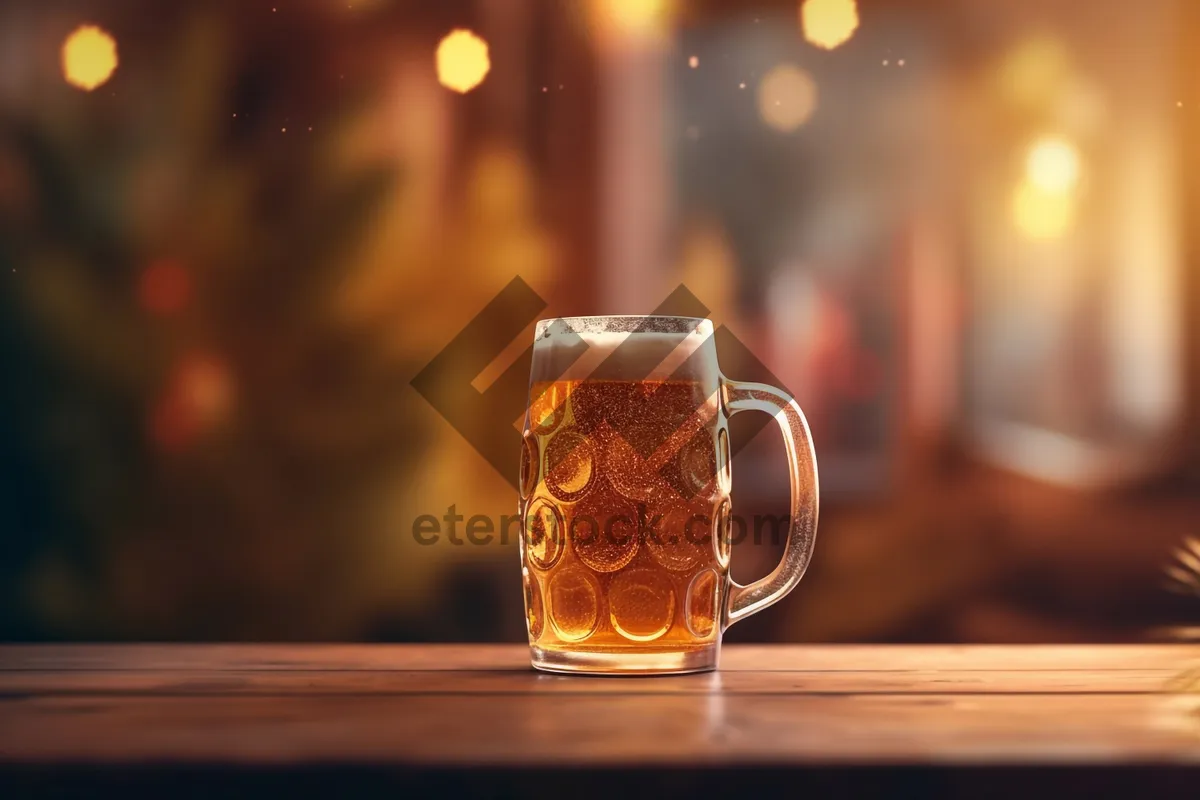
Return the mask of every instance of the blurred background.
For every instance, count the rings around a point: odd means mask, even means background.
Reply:
[[[524,624],[515,546],[420,546],[411,534],[418,515],[513,513],[514,489],[409,383],[516,276],[547,300],[546,315],[650,312],[681,282],[798,398],[809,416],[822,471],[822,516],[816,556],[805,582],[780,604],[729,631],[730,641],[1047,642],[1136,640],[1174,634],[1200,615],[1200,559],[1178,551],[1200,527],[1200,5],[1189,0],[400,0],[9,0],[0,9],[0,639],[523,641]],[[786,513],[787,487],[777,435],[735,425],[734,500],[738,514]],[[770,570],[779,547],[750,539],[735,546],[734,576],[744,581]],[[530,326],[480,379],[484,386],[532,340]]]

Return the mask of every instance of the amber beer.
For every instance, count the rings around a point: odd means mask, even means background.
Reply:
[[[522,483],[529,487],[522,504],[528,623],[531,640],[549,650],[636,648],[640,653],[710,645],[719,627],[720,587],[717,543],[728,545],[728,530],[713,531],[714,518],[728,526],[728,498],[718,479],[718,464],[724,460],[713,427],[718,398],[707,396],[699,381],[561,381],[535,384],[522,464]]]
[[[801,577],[810,556],[816,521],[816,476],[806,424],[790,396],[772,387],[729,380],[719,373],[711,321],[683,317],[586,317],[541,321],[536,332],[520,465],[521,559],[532,664],[548,671],[638,674],[696,671],[715,668],[723,629],[784,596]],[[783,563],[767,577],[743,587],[730,579],[730,471],[728,417],[749,409],[774,415],[784,434],[791,478],[792,512]]]

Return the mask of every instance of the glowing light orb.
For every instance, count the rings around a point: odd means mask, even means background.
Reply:
[[[785,133],[795,131],[807,122],[817,108],[818,90],[815,81],[807,71],[790,64],[782,64],[773,68],[763,76],[758,88],[758,107],[761,118],[770,127]]]
[[[590,0],[589,7],[590,23],[598,34],[623,38],[651,38],[662,34],[669,24],[674,4],[673,0]]]
[[[1080,157],[1076,148],[1069,142],[1059,138],[1047,137],[1036,142],[1029,152],[1026,161],[1026,174],[1029,181],[1041,190],[1052,193],[1069,192],[1078,182],[1080,171]]]
[[[228,417],[234,402],[235,388],[233,378],[225,362],[213,353],[192,353],[179,363],[164,394],[160,397],[149,419],[150,435],[163,451],[176,452],[193,445],[198,438],[221,423]]]
[[[491,67],[487,42],[469,30],[457,28],[440,41],[436,53],[436,65],[439,82],[448,89],[464,94],[475,88],[483,82]]]
[[[232,404],[233,388],[231,377],[223,361],[211,355],[201,354],[189,358],[181,366],[176,379],[179,397],[198,418],[206,422],[213,422],[222,417]]]
[[[851,39],[859,24],[859,20],[856,0],[804,0],[800,10],[801,24],[805,38],[809,43],[824,49],[833,49]]]
[[[158,316],[170,316],[186,308],[191,296],[191,280],[188,272],[182,265],[172,259],[163,259],[153,263],[142,272],[138,286],[139,303],[148,311]]]
[[[118,60],[116,43],[112,36],[97,26],[85,25],[79,27],[66,38],[62,47],[62,66],[64,77],[68,83],[86,91],[91,91],[107,82],[118,65]]]
[[[1075,218],[1075,198],[1070,192],[1047,191],[1027,178],[1019,184],[1013,194],[1011,211],[1014,224],[1023,235],[1034,240],[1049,240],[1061,237],[1071,229]]]
[[[1060,40],[1045,35],[1041,35],[1024,40],[1007,55],[999,65],[996,77],[998,88],[1008,102],[1016,106],[1029,109],[1048,108],[1055,106],[1069,81],[1072,71],[1070,54]]]

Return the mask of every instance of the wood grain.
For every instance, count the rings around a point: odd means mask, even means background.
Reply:
[[[924,647],[810,646],[727,647],[717,673],[657,678],[595,678],[543,675],[529,669],[526,648],[513,646],[71,645],[0,647],[0,764],[172,763],[281,764],[505,765],[518,767],[668,765],[978,765],[1198,764],[1200,754],[1200,698],[1165,691],[1181,672],[1200,665],[1200,647],[1176,645],[1079,647]]]
[[[435,645],[149,644],[96,645],[0,645],[0,671],[49,670],[115,670],[130,671],[194,669],[213,671],[244,669],[272,671],[321,669],[329,670],[395,669],[402,670],[510,670],[530,673],[528,649],[522,645]],[[1146,668],[1176,668],[1200,660],[1200,646],[1152,644],[1098,646],[1012,645],[916,646],[884,645],[736,645],[723,648],[720,671],[880,671],[945,670],[960,667],[992,671],[1101,669],[1105,671]]]

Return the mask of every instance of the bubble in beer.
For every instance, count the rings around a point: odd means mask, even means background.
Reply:
[[[639,548],[639,524],[638,509],[615,492],[608,485],[600,483],[569,512],[568,530],[572,548],[577,558],[594,571],[605,573],[619,571],[632,561]]]
[[[625,435],[616,434],[610,437],[605,450],[604,463],[605,474],[617,490],[623,495],[633,501],[650,502],[657,496],[668,490],[649,462],[642,458]],[[636,437],[636,429],[632,431]]]
[[[716,455],[712,438],[706,430],[700,430],[680,449],[678,461],[681,475],[686,483],[698,493],[710,487],[716,475]]]
[[[678,505],[665,515],[660,525],[644,532],[645,545],[655,560],[668,570],[683,571],[693,568],[709,555],[711,534],[708,515],[692,505]]]
[[[608,597],[611,621],[614,629],[627,639],[642,642],[651,641],[660,637],[667,632],[671,625],[675,609],[675,592],[671,581],[663,573],[647,569],[636,569],[616,575],[610,585]]]
[[[529,634],[531,641],[535,641],[540,637],[544,627],[544,611],[541,593],[536,577],[530,574],[528,570],[523,570],[527,624]]]
[[[659,475],[678,497],[689,501],[699,495],[711,496],[716,486],[716,457],[712,435],[706,430],[701,429],[696,431],[663,466],[659,471]]]
[[[717,509],[713,519],[712,537],[714,550],[718,563],[723,568],[729,567],[731,552],[731,500],[727,497],[722,500]]]
[[[540,569],[549,570],[558,560],[564,548],[564,526],[559,510],[550,502],[543,498],[534,501],[526,511],[524,533],[526,548],[531,562]]]
[[[567,641],[580,641],[591,635],[596,628],[599,617],[599,587],[594,578],[584,569],[577,567],[569,567],[555,573],[551,578],[547,590],[550,622],[560,639]]]
[[[594,380],[584,380],[574,386],[570,394],[568,403],[572,418],[576,427],[588,432],[595,432],[604,421],[606,411],[627,401],[622,400],[624,393],[628,392],[629,384],[625,383]]]
[[[716,573],[710,568],[697,573],[689,584],[685,607],[686,611],[685,615],[688,628],[695,636],[706,638],[712,634],[716,626],[719,583]]]
[[[696,429],[706,405],[697,384],[680,381],[660,383],[646,381],[637,384],[638,391],[645,396],[636,396],[633,404],[622,410],[628,418],[623,420],[621,413],[610,414],[610,420],[636,452],[645,460],[661,463],[664,457],[673,454]]]
[[[520,482],[519,491],[520,499],[527,500],[532,493],[538,480],[539,464],[539,452],[537,440],[532,434],[527,433],[523,436],[520,466]]]
[[[551,494],[563,501],[574,501],[586,494],[595,476],[595,446],[592,439],[571,430],[562,430],[551,439],[546,451],[546,472],[545,483]]]

